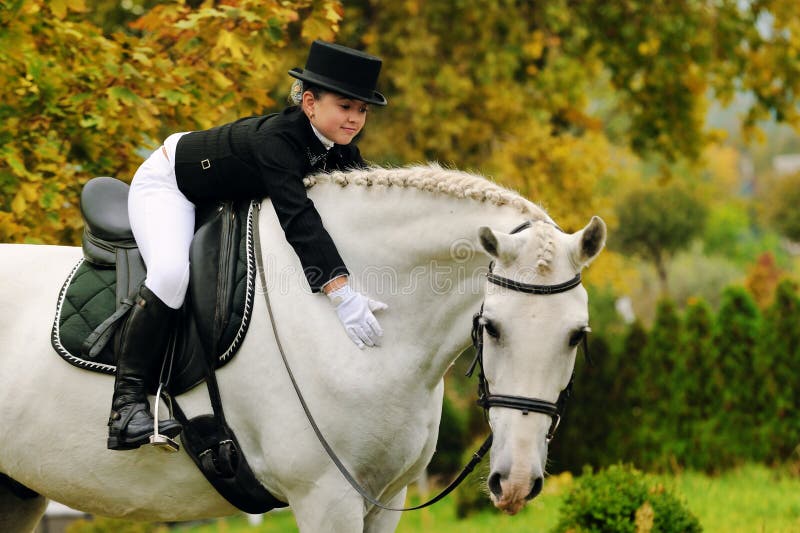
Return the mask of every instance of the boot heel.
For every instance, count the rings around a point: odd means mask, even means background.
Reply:
[[[119,451],[126,450],[130,450],[138,448],[138,446],[133,446],[129,444],[120,441],[118,434],[113,436],[109,436],[107,442],[107,449],[112,450]]]

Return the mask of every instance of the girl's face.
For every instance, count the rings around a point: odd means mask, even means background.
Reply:
[[[362,101],[350,98],[329,92],[324,92],[319,99],[315,99],[311,91],[306,91],[303,95],[303,108],[313,125],[323,136],[337,144],[346,145],[359,133],[365,124],[368,108],[368,104]]]

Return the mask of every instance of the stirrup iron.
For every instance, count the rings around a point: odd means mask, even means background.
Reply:
[[[149,437],[149,444],[166,452],[178,452],[180,448],[179,444],[173,439],[165,435],[159,433],[159,420],[158,413],[160,401],[163,395],[168,404],[168,409],[171,417],[172,415],[172,403],[166,392],[162,392],[163,383],[160,383],[155,397],[154,408],[154,431],[153,435]]]
[[[178,443],[173,439],[170,438],[165,435],[160,434],[156,432],[155,434],[149,437],[149,444],[165,452],[173,453],[179,451],[180,447]]]

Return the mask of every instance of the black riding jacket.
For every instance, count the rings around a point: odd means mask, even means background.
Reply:
[[[306,175],[323,170],[344,170],[350,168],[363,168],[365,164],[355,144],[335,145],[328,151],[315,134],[307,117],[298,106],[292,106],[277,114],[244,118],[228,124],[207,130],[188,133],[178,140],[175,159],[175,171],[179,189],[191,201],[196,204],[212,201],[270,197],[287,240],[297,253],[312,291],[317,292],[330,279],[348,272],[312,201],[308,197],[302,181]]]

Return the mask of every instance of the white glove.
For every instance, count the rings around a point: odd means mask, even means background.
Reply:
[[[349,285],[345,285],[327,295],[336,307],[337,314],[351,340],[362,350],[365,346],[374,346],[378,344],[378,339],[383,335],[383,331],[375,317],[373,311],[383,310],[388,308],[387,304],[369,298],[355,291]]]

